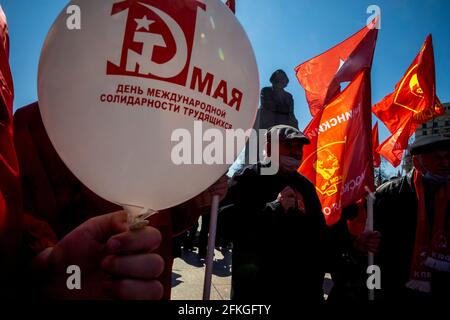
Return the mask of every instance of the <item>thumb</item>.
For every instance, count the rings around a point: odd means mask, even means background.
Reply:
[[[89,219],[86,223],[86,232],[90,234],[92,238],[99,242],[103,243],[107,241],[111,236],[124,232],[128,230],[127,214],[124,210],[115,212],[99,216]]]

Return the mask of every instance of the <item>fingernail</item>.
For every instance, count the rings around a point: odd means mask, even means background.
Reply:
[[[120,241],[119,241],[116,239],[109,239],[107,243],[107,248],[109,252],[114,252],[119,250],[121,245]]]

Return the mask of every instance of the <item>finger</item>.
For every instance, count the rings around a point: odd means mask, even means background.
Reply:
[[[379,246],[375,245],[367,244],[366,247],[368,251],[373,252],[377,251],[379,248]]]
[[[104,270],[114,276],[146,279],[148,280],[156,278],[164,271],[164,261],[160,255],[150,253],[145,254],[117,256],[111,255],[104,258],[101,265]]]
[[[379,243],[381,240],[381,238],[376,236],[370,236],[372,237],[368,237],[366,240],[366,241],[374,243]]]
[[[369,246],[372,247],[376,247],[378,248],[380,244],[380,242],[376,241],[371,241],[367,243],[368,248]]]
[[[381,239],[377,238],[371,238],[367,239],[367,242],[370,243],[377,244],[381,242]]]
[[[368,238],[374,238],[381,237],[381,234],[379,232],[375,231],[367,231],[363,233],[364,236]]]
[[[367,246],[379,246],[380,242],[380,240],[371,240],[367,241]]]
[[[291,197],[295,197],[295,192],[289,187],[285,187],[287,188],[284,188],[282,192],[283,196],[287,197],[287,196]]]
[[[164,289],[161,283],[157,280],[147,281],[131,279],[113,280],[112,290],[115,297],[122,300],[159,300],[163,297]]]
[[[295,200],[291,199],[286,199],[285,202],[285,207],[290,208],[295,207]]]
[[[128,228],[127,223],[127,213],[124,211],[118,211],[112,213],[99,216],[89,219],[83,226],[91,236],[99,242],[103,242],[107,241],[110,237],[116,234],[127,231]]]
[[[296,194],[288,194],[284,196],[286,197],[285,198],[289,200],[290,201],[296,201],[297,199],[295,195]]]
[[[145,252],[152,251],[158,248],[161,243],[162,238],[161,233],[159,230],[152,227],[146,227],[133,231],[123,232],[114,236],[110,238],[106,244],[106,252],[110,254],[115,254],[135,252]]]
[[[377,238],[377,239],[381,238],[381,233],[377,231],[373,231],[375,232],[372,232],[372,236],[373,238]]]
[[[378,247],[376,246],[368,246],[367,249],[368,252],[377,253],[378,253]]]
[[[303,197],[301,193],[296,190],[294,192],[297,198],[299,199],[303,199]]]

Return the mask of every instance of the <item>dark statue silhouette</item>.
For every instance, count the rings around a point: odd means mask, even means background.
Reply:
[[[261,106],[258,112],[258,116],[255,124],[255,128],[260,129],[268,129],[273,126],[282,124],[289,125],[298,129],[298,122],[294,114],[294,103],[292,95],[283,89],[288,85],[289,80],[286,74],[283,70],[277,70],[271,75],[270,82],[272,83],[272,87],[266,87],[261,90]]]

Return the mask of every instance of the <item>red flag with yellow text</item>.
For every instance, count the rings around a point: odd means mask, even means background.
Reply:
[[[312,116],[314,116],[322,109],[324,105],[329,103],[340,90],[340,84],[344,82],[350,82],[363,68],[371,68],[377,37],[378,31],[375,27],[379,18],[375,18],[370,25],[366,26],[350,37],[327,51],[301,64],[295,68],[297,78],[305,91],[306,97],[310,110]]]
[[[356,202],[367,194],[367,188],[374,190],[372,147],[371,134],[371,118],[370,73],[368,69],[363,69],[351,83],[315,116],[304,131],[312,143],[304,146],[304,160],[298,171],[309,179],[316,187],[317,193],[321,202],[327,224],[331,225],[339,221],[342,209]]]
[[[396,84],[395,91],[385,97],[378,103],[372,107],[372,111],[384,123],[391,133],[391,136],[378,147],[378,152],[390,162],[395,167],[401,163],[403,152],[408,146],[408,141],[419,125],[445,113],[445,110],[436,95],[435,80],[435,73],[434,56],[431,35],[428,35],[419,53],[409,67],[400,81]]]

